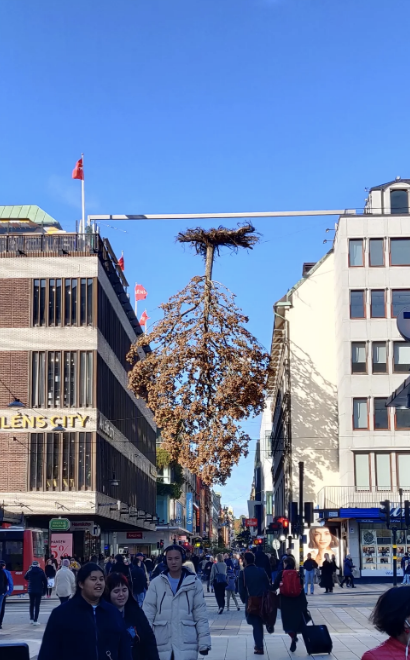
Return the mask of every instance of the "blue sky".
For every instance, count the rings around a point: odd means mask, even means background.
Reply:
[[[71,179],[71,171],[82,150],[85,154],[87,212],[100,214],[320,209],[363,207],[365,187],[410,174],[408,117],[409,97],[408,75],[410,3],[406,0],[395,0],[393,12],[389,0],[178,0],[75,0],[63,3],[52,0],[3,0],[0,6],[1,125],[0,204],[38,204],[70,230],[80,216],[80,183]],[[268,349],[272,330],[272,305],[300,276],[303,261],[319,260],[325,250],[325,231],[335,220],[318,217],[256,221],[262,242],[253,252],[219,258],[213,275],[236,293],[238,303],[250,317],[250,328]],[[152,319],[158,318],[157,306],[203,269],[199,258],[175,243],[174,236],[190,223],[172,222],[142,222],[100,227],[119,255],[123,249],[128,280],[142,282],[150,293],[145,305]],[[242,462],[223,491],[225,504],[234,504],[237,515],[245,511],[252,478],[253,452]],[[259,422],[253,419],[246,425],[253,438],[258,436]]]

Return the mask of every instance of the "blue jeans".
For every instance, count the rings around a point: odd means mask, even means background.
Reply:
[[[137,601],[140,607],[142,608],[143,603],[145,598],[145,589],[144,591],[138,594],[136,594]]]
[[[311,586],[311,594],[315,593],[314,592],[314,579],[315,569],[311,569],[313,570],[305,570],[305,587],[304,585],[305,595],[306,593],[307,595],[308,591],[309,583]]]
[[[272,571],[271,574],[271,578],[273,584],[275,580],[279,571],[275,570],[277,571]]]
[[[410,584],[410,574],[405,572],[402,584]],[[0,597],[1,599],[1,595]]]
[[[264,637],[263,628],[263,623],[261,618],[255,615],[248,615],[247,613],[246,617],[247,623],[252,626],[253,630],[253,634],[255,646],[258,649],[263,649],[263,641]]]

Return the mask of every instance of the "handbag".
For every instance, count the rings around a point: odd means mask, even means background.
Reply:
[[[264,592],[262,597],[261,616],[263,623],[267,626],[274,626],[276,622],[278,606],[279,599],[275,592],[268,590]]]
[[[247,603],[246,608],[246,613],[249,615],[254,615],[260,618],[264,618],[262,616],[262,604],[263,596],[250,596],[249,591],[246,585],[245,575],[245,571],[244,569],[243,574],[244,585],[247,591],[248,595]]]

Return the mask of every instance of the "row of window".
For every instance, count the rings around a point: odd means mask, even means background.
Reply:
[[[375,238],[367,239],[359,238],[349,240],[349,248],[348,259],[350,267],[362,267],[366,266],[373,267],[384,267],[387,263],[391,266],[410,266],[410,238]]]
[[[93,407],[94,355],[92,351],[34,351],[31,356],[32,363],[31,368],[31,404],[33,408]]]
[[[390,371],[394,373],[410,372],[410,342],[400,341],[393,341],[392,360],[389,359],[390,347],[390,341],[375,342],[359,341],[351,343],[351,370],[352,374],[385,374]],[[369,364],[369,358],[371,358],[371,364]]]
[[[93,326],[93,298],[94,280],[90,278],[66,278],[64,279],[34,279],[33,284],[33,313],[32,320],[33,326]]]
[[[350,290],[350,319],[378,318],[397,318],[399,311],[406,307],[410,307],[410,289],[394,289],[390,291],[383,289],[373,289],[371,290],[359,289]]]
[[[355,464],[355,483],[356,489],[363,490],[370,490],[374,487],[379,490],[391,490],[397,488],[410,489],[410,453],[399,453],[391,454],[386,452],[374,453],[361,452],[355,454],[354,458]],[[395,472],[396,479],[393,479],[393,464],[396,468]]]
[[[352,421],[354,430],[390,430],[392,427],[391,423],[392,409],[394,417],[394,428],[397,430],[406,430],[410,429],[410,409],[404,408],[395,408],[391,409],[386,407],[387,397],[381,397],[369,398],[361,397],[353,399],[353,410]]]
[[[69,491],[92,490],[92,434],[84,432],[73,433],[50,433],[30,434],[30,452],[29,491]]]

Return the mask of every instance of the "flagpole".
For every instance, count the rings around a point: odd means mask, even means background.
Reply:
[[[138,319],[138,311],[137,313],[138,306],[138,302],[136,298],[136,290],[137,282],[135,282],[134,295],[135,301],[134,305],[135,315]]]
[[[81,181],[82,197],[82,231],[81,233],[85,234],[85,199],[84,178],[84,155],[82,152],[81,156],[82,160],[83,177]]]

